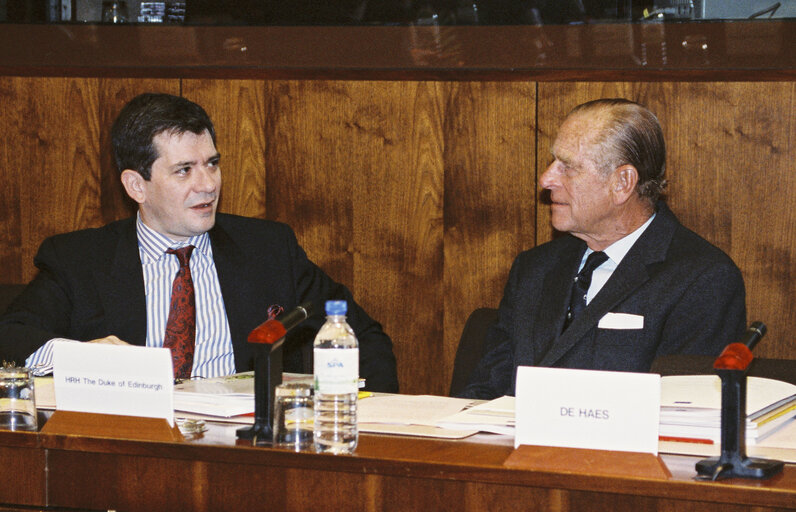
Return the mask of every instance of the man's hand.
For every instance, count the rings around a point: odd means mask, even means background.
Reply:
[[[110,335],[105,337],[92,340],[89,341],[89,343],[96,343],[114,345],[128,345],[130,344],[120,339],[114,335]]]

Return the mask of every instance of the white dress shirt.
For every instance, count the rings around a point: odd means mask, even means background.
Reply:
[[[228,321],[212,253],[212,247],[207,233],[192,237],[183,242],[175,242],[146,226],[138,216],[136,226],[145,289],[147,326],[146,347],[162,347],[169,310],[172,282],[180,267],[176,255],[166,253],[167,249],[192,245],[196,247],[190,258],[190,269],[195,291],[196,309],[196,337],[192,373],[192,377],[213,377],[235,373],[234,355]],[[37,374],[43,374],[52,369],[52,343],[63,338],[55,338],[47,342],[26,360],[26,366],[33,368]]]
[[[586,298],[586,302],[588,305],[606,283],[620,263],[638,239],[651,223],[655,216],[654,213],[647,221],[634,231],[612,244],[603,251],[609,257],[606,261],[594,270],[590,286]],[[579,270],[583,267],[588,256],[594,251],[587,247],[580,264]]]

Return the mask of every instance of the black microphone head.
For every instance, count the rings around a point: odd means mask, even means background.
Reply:
[[[278,316],[275,320],[281,323],[288,332],[295,327],[311,315],[314,308],[311,302],[306,302],[299,305],[295,308]]]
[[[749,328],[758,332],[760,336],[761,337],[765,335],[767,331],[767,327],[766,326],[763,322],[759,321],[756,321],[751,324]]]
[[[762,339],[766,332],[766,325],[759,321],[756,321],[752,323],[744,334],[741,343],[747,346],[750,350],[755,347],[758,342]]]
[[[312,301],[307,301],[303,303],[298,306],[302,308],[305,310],[306,314],[306,318],[308,318],[314,315],[316,310],[315,303]]]

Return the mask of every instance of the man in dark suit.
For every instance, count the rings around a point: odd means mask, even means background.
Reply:
[[[191,351],[193,375],[208,377],[252,369],[253,353],[246,336],[278,309],[289,310],[310,300],[318,313],[288,335],[284,348],[285,371],[311,371],[309,356],[314,335],[322,323],[324,300],[337,299],[348,301],[348,319],[360,342],[360,374],[369,390],[398,391],[396,365],[390,338],[354,301],[349,289],[335,282],[307,258],[287,224],[216,213],[221,186],[220,156],[215,146],[215,132],[211,120],[200,106],[181,97],[162,94],[141,94],[126,105],[111,130],[114,154],[126,192],[139,206],[138,216],[104,226],[51,237],[43,242],[35,259],[39,273],[0,319],[0,358],[27,364],[48,362],[52,341],[61,338],[102,343],[163,346],[171,311],[170,294],[180,263],[170,250],[191,245],[188,257],[195,295],[195,344]]]
[[[662,131],[655,116],[642,106],[624,99],[594,101],[576,107],[566,118],[553,145],[553,161],[540,179],[541,186],[550,192],[552,225],[566,235],[520,254],[514,262],[494,326],[488,331],[484,355],[460,396],[488,399],[515,392],[516,369],[520,365],[584,369],[647,372],[656,356],[668,354],[715,355],[744,332],[746,322],[745,293],[741,272],[726,254],[680,224],[659,196],[665,184],[665,149]]]

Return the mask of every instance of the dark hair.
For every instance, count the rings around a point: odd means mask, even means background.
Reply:
[[[666,186],[665,173],[666,150],[662,129],[655,115],[645,107],[635,102],[620,98],[594,100],[575,107],[570,114],[597,111],[605,114],[604,124],[595,142],[600,148],[601,162],[594,162],[605,172],[609,172],[623,165],[630,164],[636,168],[639,178],[636,190],[640,197],[645,198],[654,204]]]
[[[127,169],[134,169],[146,180],[151,179],[151,166],[159,156],[153,139],[161,133],[180,134],[189,132],[199,135],[207,130],[215,145],[216,139],[215,132],[212,122],[207,114],[201,106],[182,97],[166,94],[146,93],[135,97],[123,107],[112,127],[111,138],[113,154],[117,168],[120,173]]]

